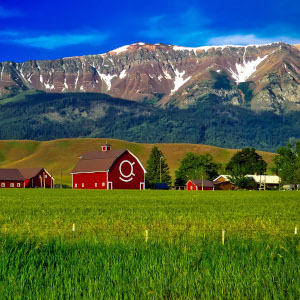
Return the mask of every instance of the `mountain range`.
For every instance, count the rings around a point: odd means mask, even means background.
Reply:
[[[6,62],[0,63],[0,98],[6,98],[26,90],[39,90],[52,93],[68,93],[73,92],[104,93],[114,97],[137,101],[148,101],[163,106],[175,106],[183,109],[194,103],[200,98],[213,93],[228,103],[252,108],[254,110],[268,110],[278,113],[289,110],[300,110],[300,47],[283,43],[275,43],[267,45],[239,46],[210,46],[192,48],[160,44],[135,43],[108,52],[104,54],[65,58],[54,60],[33,60],[22,63]]]
[[[273,151],[290,140],[300,138],[300,46],[281,43],[257,46],[223,46],[191,48],[160,44],[137,43],[113,50],[104,54],[65,58],[54,60],[33,60],[22,63],[8,62],[0,62],[0,140],[22,139],[39,140],[51,140],[61,138],[112,138],[144,143],[197,143],[229,148],[253,147],[260,150]]]

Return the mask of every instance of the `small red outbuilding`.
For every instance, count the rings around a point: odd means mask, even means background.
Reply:
[[[145,189],[145,175],[146,171],[137,157],[127,149],[111,150],[111,145],[106,144],[102,146],[102,151],[92,151],[83,153],[80,157],[79,161],[72,171],[72,185],[73,189]]]
[[[26,168],[24,169],[19,169],[25,180],[25,188],[33,188],[38,187],[53,188],[54,184],[54,179],[48,171],[43,168]]]
[[[187,190],[214,190],[214,186],[212,182],[208,180],[197,180],[193,179],[188,181],[186,187],[187,185]]]
[[[39,187],[52,188],[54,179],[44,168],[28,168],[24,169],[0,169],[0,188],[32,188]]]

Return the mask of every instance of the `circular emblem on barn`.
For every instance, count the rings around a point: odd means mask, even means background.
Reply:
[[[127,160],[123,160],[119,167],[120,175],[119,179],[125,182],[130,182],[133,178],[136,175],[133,172],[133,166],[135,163],[136,162],[131,163],[131,162]]]

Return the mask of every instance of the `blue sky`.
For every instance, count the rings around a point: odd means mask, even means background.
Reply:
[[[282,41],[293,44],[300,43],[300,1],[291,0],[241,1],[210,1],[178,0],[168,1],[161,0],[143,1],[99,1],[86,0],[78,2],[67,0],[38,1],[34,0],[26,1],[0,1],[0,61],[12,61],[21,62],[31,59],[51,59],[90,54],[100,54],[119,47],[137,42],[173,44],[183,46],[194,46],[234,44],[241,45],[270,43],[276,41]]]

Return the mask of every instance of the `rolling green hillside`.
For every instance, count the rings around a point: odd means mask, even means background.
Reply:
[[[168,162],[172,177],[180,164],[179,160],[183,158],[187,152],[192,152],[200,154],[209,153],[213,156],[215,160],[221,163],[227,163],[231,157],[237,150],[220,148],[212,146],[193,144],[141,144],[112,139],[98,139],[63,139],[43,142],[33,141],[0,141],[0,168],[13,168],[44,167],[53,174],[57,181],[55,182],[60,182],[60,174],[63,173],[63,182],[67,184],[71,184],[71,177],[70,172],[77,162],[79,157],[83,152],[101,149],[100,146],[106,142],[110,143],[113,149],[127,148],[132,152],[139,157],[143,165],[146,165],[151,149],[156,145],[161,149]],[[272,164],[273,153],[258,151],[269,164]]]

